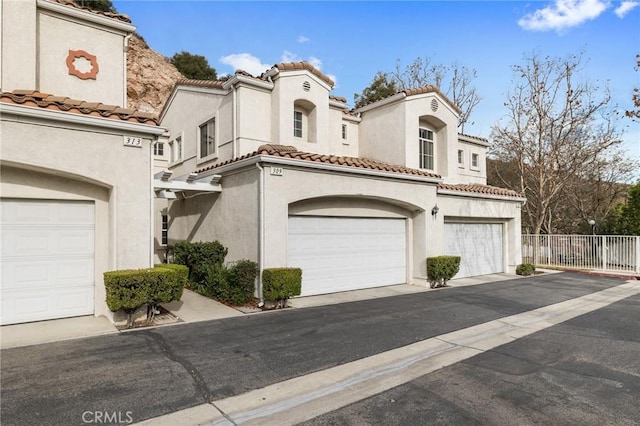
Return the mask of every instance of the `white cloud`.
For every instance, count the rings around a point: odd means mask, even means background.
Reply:
[[[305,43],[309,41],[310,41],[310,39],[304,36],[300,35],[297,39],[298,43]]]
[[[623,1],[618,8],[615,9],[615,13],[619,18],[623,18],[625,16],[632,10],[638,6],[640,5],[640,3],[636,1]]]
[[[290,62],[297,62],[302,60],[301,58],[294,53],[286,50],[282,53],[281,58],[281,62],[285,63]]]
[[[234,70],[242,70],[256,76],[260,75],[271,67],[271,65],[263,64],[260,59],[248,53],[238,53],[234,54],[231,54],[220,58],[219,61],[234,68]]]
[[[322,68],[322,62],[320,59],[313,56],[310,56],[308,60],[309,63],[319,70]]]
[[[595,19],[603,13],[610,5],[609,1],[597,0],[555,0],[555,4],[536,11],[532,14],[527,15],[519,20],[518,24],[526,30],[539,31],[555,30],[559,31],[579,25],[589,20]]]
[[[305,60],[296,54],[285,49],[281,56],[281,61],[285,63],[290,62],[297,62]],[[320,71],[322,67],[322,60],[314,56],[310,56],[306,61]],[[324,73],[336,83],[336,79],[335,75]],[[335,88],[337,87],[337,83],[334,87]]]

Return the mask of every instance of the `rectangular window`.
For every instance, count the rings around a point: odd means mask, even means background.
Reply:
[[[475,153],[473,153],[471,159],[471,167],[475,169],[479,169],[479,155]]]
[[[420,168],[431,170],[434,170],[434,135],[432,131],[423,128],[419,128],[419,139],[420,161]]]
[[[347,126],[346,124],[342,124],[342,139],[345,140],[347,139]]]
[[[298,111],[294,111],[294,137],[302,138],[303,129],[302,122],[303,124],[302,112]]]
[[[461,168],[465,167],[464,166],[464,151],[462,150],[458,150],[457,152],[457,156],[458,166]]]
[[[164,143],[160,142],[156,142],[154,145],[154,155],[159,156],[163,156],[164,154]]]
[[[216,147],[215,144],[215,119],[213,119],[200,126],[200,159],[216,153],[215,152]]]
[[[162,214],[162,218],[161,237],[161,244],[164,246],[168,245],[168,215],[164,214]]]

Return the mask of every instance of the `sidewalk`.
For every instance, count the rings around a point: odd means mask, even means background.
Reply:
[[[78,317],[4,326],[0,327],[0,345],[1,349],[39,344],[109,334],[114,334],[119,332],[113,324],[105,317],[83,316]],[[429,291],[442,291],[442,289],[431,289],[425,285],[402,284],[390,286],[295,298],[289,300],[288,305],[293,308],[303,308],[328,305]],[[188,323],[241,316],[246,315],[239,310],[230,307],[186,289],[181,300],[162,305],[181,321],[173,324]],[[489,283],[518,278],[518,276],[503,274],[493,274],[479,277],[458,279],[449,282],[449,287],[456,287]]]

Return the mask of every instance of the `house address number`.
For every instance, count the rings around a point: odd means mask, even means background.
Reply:
[[[124,141],[123,145],[126,146],[142,148],[142,138],[136,137],[124,136]]]
[[[271,175],[278,176],[283,176],[283,168],[279,167],[271,167],[270,172]]]

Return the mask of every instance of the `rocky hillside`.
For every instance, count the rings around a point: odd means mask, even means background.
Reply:
[[[159,114],[176,81],[184,77],[165,57],[152,50],[141,37],[134,33],[129,41],[127,57],[127,71],[128,85],[127,89],[128,103],[128,108],[136,109],[147,112]]]

